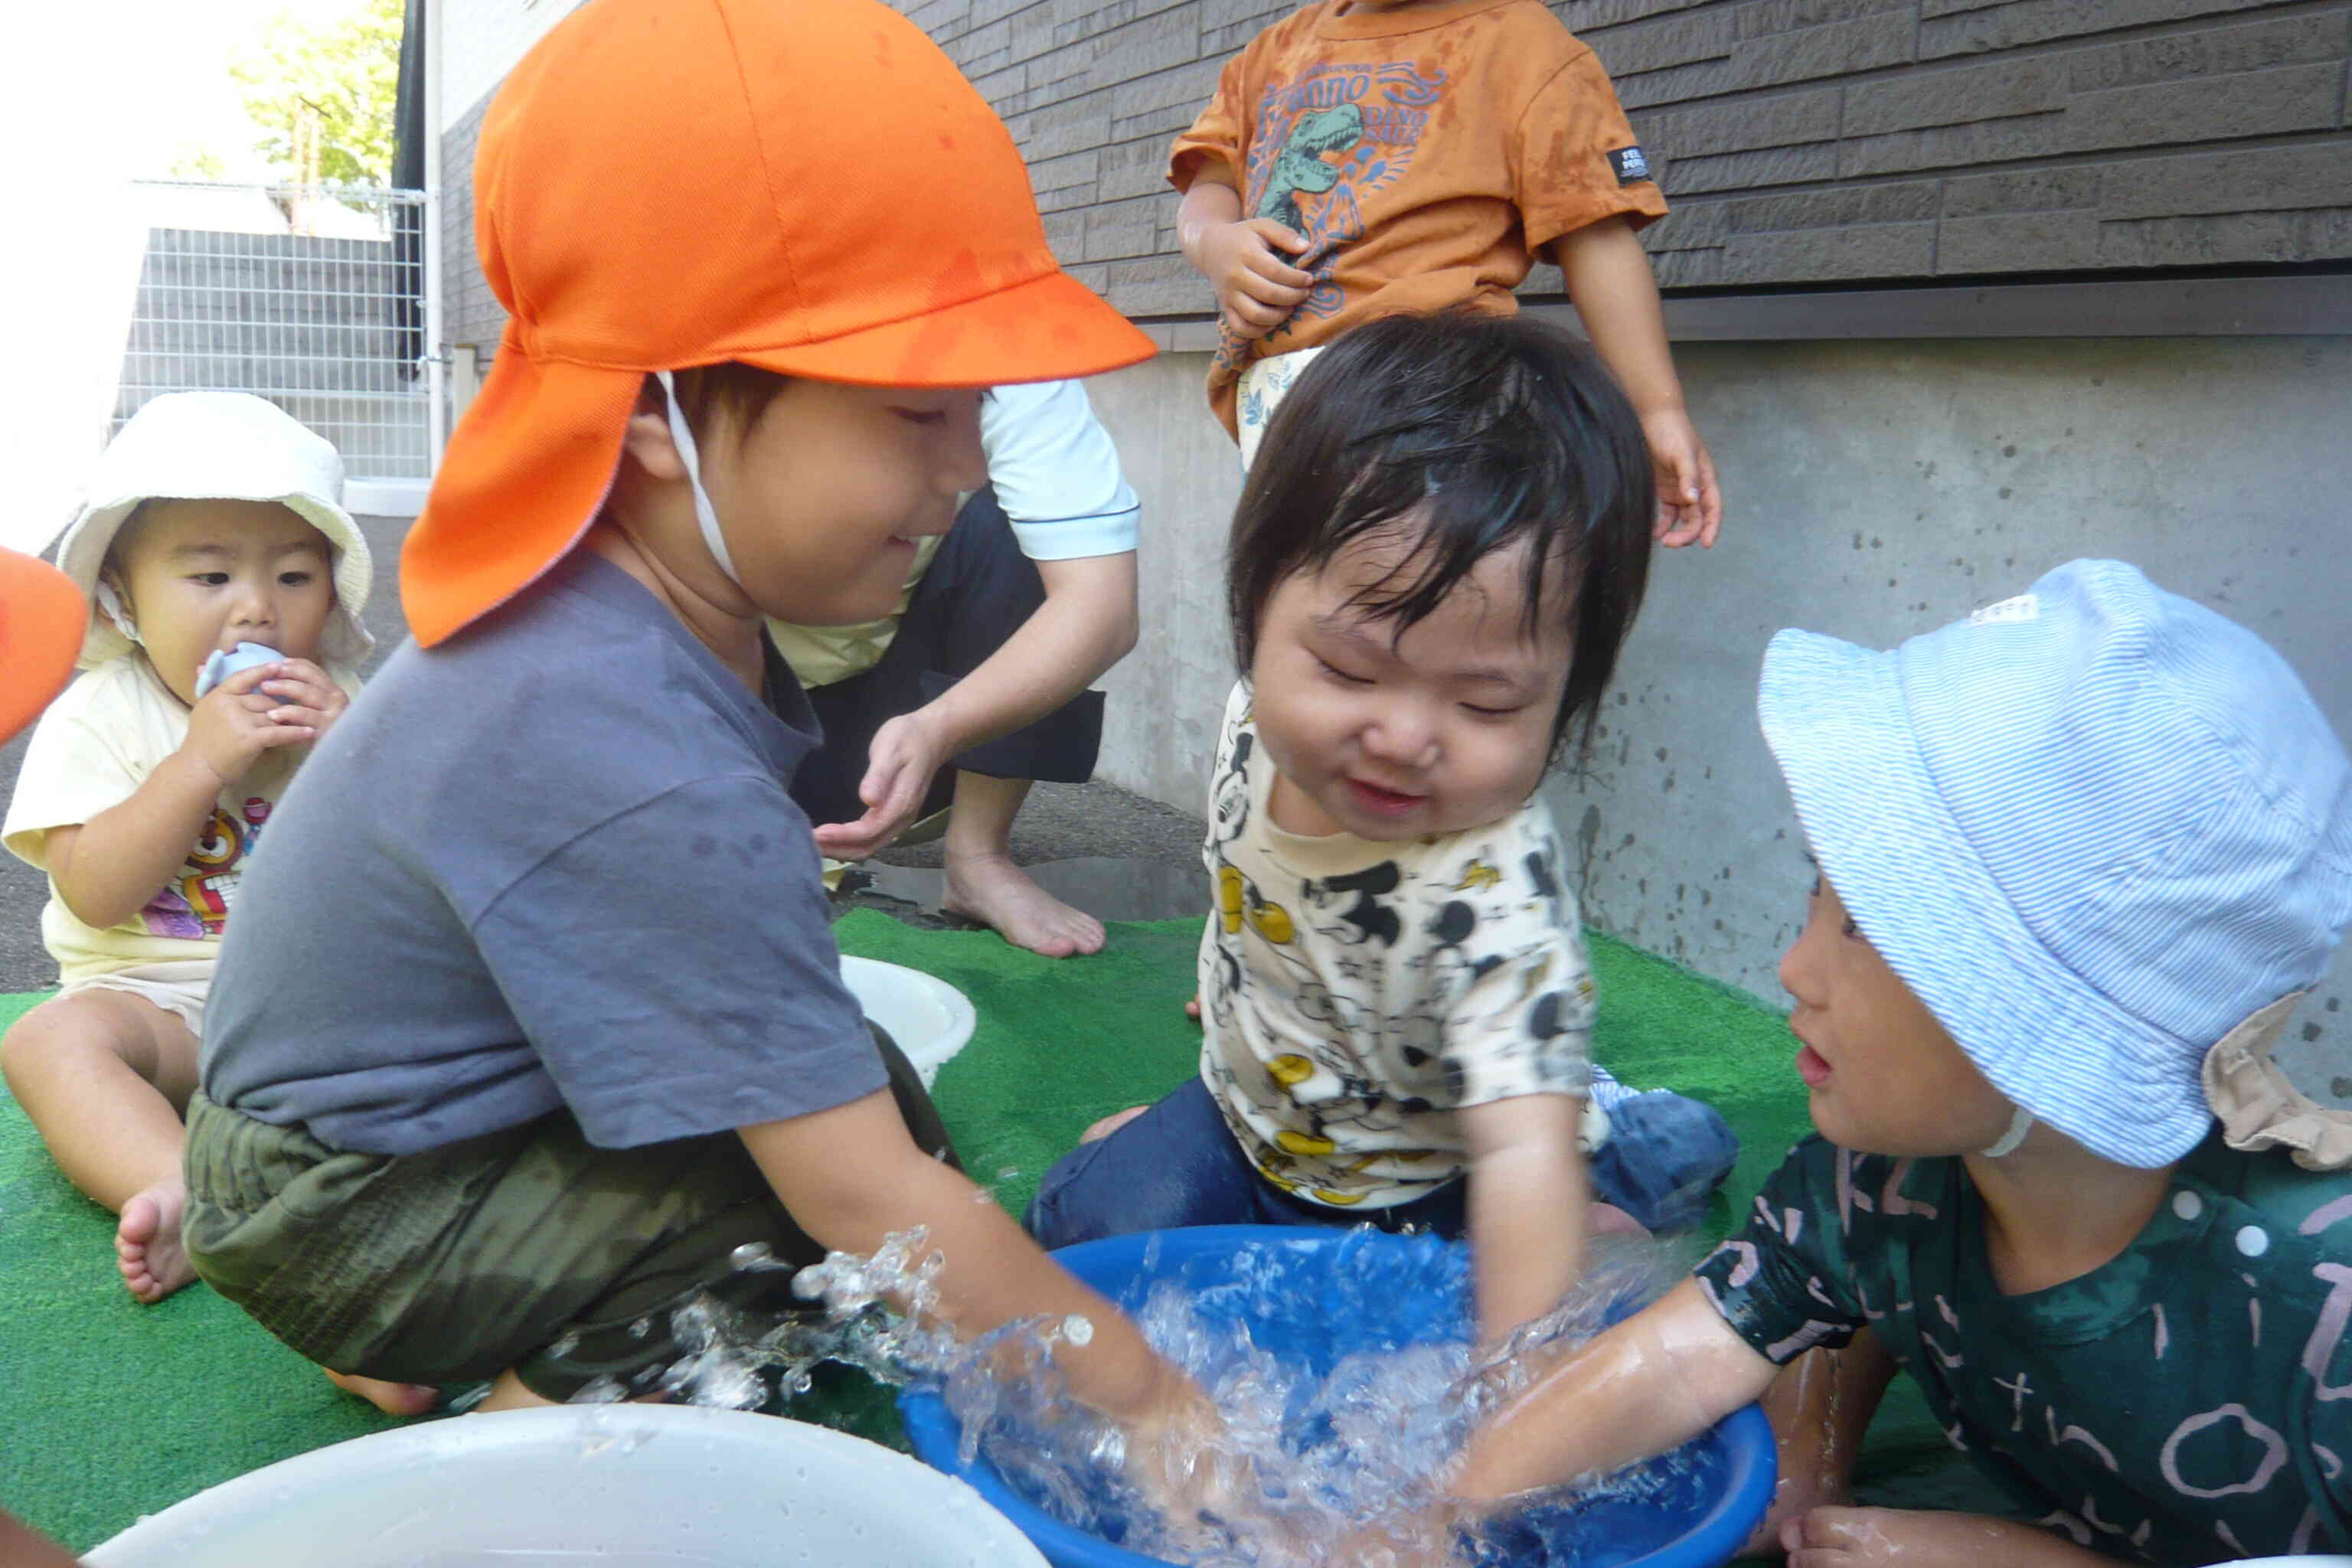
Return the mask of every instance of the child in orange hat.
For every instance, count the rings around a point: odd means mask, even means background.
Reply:
[[[920,540],[950,527],[960,494],[982,483],[979,387],[1091,374],[1146,357],[1148,342],[1054,263],[1012,138],[939,48],[879,0],[599,0],[559,24],[514,71],[486,118],[474,178],[484,270],[512,316],[490,377],[460,426],[403,560],[403,596],[415,634],[320,751],[281,813],[219,973],[189,1134],[187,1244],[200,1276],[299,1351],[334,1371],[427,1385],[493,1379],[488,1407],[660,1392],[685,1357],[671,1314],[706,1295],[755,1314],[793,1310],[788,1269],[735,1268],[738,1258],[799,1264],[913,1231],[940,1258],[939,1312],[967,1334],[1031,1315],[1085,1315],[1095,1332],[1056,1352],[1074,1395],[1143,1434],[1213,1426],[1198,1393],[1107,1302],[1057,1268],[956,1168],[920,1084],[873,1038],[840,978],[810,826],[788,794],[795,763],[817,742],[804,693],[763,632],[763,618],[843,625],[888,613]],[[1146,1466],[1184,1447],[1145,1440],[1129,1448]]]
[[[87,621],[83,596],[68,577],[45,563],[16,552],[0,548],[0,745],[12,739],[42,710],[70,677]],[[0,1563],[12,1568],[66,1568],[74,1562],[69,1553],[5,1513],[0,1513]]]

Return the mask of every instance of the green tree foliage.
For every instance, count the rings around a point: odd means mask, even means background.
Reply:
[[[265,25],[258,47],[239,53],[229,68],[252,121],[262,131],[257,148],[292,180],[305,178],[315,137],[315,174],[321,182],[375,186],[389,184],[394,148],[394,111],[404,0],[360,0],[348,12],[325,19],[293,9],[278,12]]]

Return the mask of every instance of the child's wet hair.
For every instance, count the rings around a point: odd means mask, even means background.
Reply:
[[[1561,331],[1533,320],[1459,313],[1380,318],[1343,335],[1307,367],[1271,421],[1236,510],[1228,552],[1228,605],[1241,668],[1251,668],[1259,620],[1276,586],[1298,572],[1321,570],[1350,544],[1400,526],[1419,536],[1402,584],[1359,595],[1358,605],[1401,634],[1431,614],[1486,555],[1527,544],[1532,549],[1523,616],[1531,635],[1549,612],[1571,626],[1573,658],[1551,738],[1555,755],[1572,728],[1581,754],[1645,587],[1655,510],[1653,468],[1637,416],[1598,357]]]

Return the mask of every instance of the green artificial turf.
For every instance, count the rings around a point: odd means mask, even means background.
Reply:
[[[79,1551],[206,1487],[297,1453],[398,1424],[331,1387],[320,1373],[201,1285],[144,1308],[121,1289],[111,1251],[112,1216],[78,1195],[48,1160],[21,1110],[0,1095],[0,1504]],[[1045,1169],[1094,1118],[1166,1092],[1195,1069],[1199,1033],[1181,1010],[1192,990],[1197,921],[1113,925],[1106,952],[1083,960],[1050,961],[1011,947],[990,932],[919,931],[872,911],[852,911],[836,927],[844,952],[926,970],[965,992],[980,1018],[971,1044],[940,1071],[934,1091],[969,1173],[1017,1215]],[[1749,997],[1606,938],[1594,938],[1594,957],[1602,1002],[1596,1056],[1634,1087],[1675,1087],[1716,1103],[1741,1135],[1743,1156],[1709,1217],[1712,1236],[1726,1232],[1808,1122],[1781,1018]],[[1901,1382],[1865,1449],[1865,1497],[1888,1503],[1950,1506],[1988,1500]],[[802,1414],[893,1442],[896,1425],[886,1398],[858,1379],[827,1379]],[[0,1028],[42,996],[0,996]]]

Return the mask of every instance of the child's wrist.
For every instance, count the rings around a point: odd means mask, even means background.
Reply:
[[[180,786],[189,791],[192,797],[199,794],[207,802],[235,783],[236,774],[225,772],[215,763],[191,736],[159,765],[158,773],[177,765]]]

